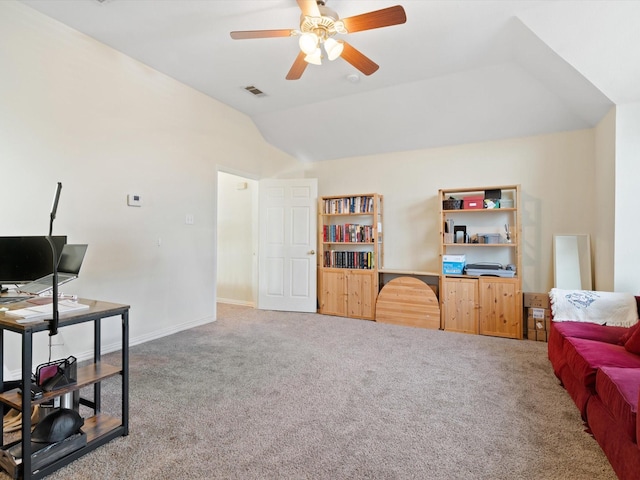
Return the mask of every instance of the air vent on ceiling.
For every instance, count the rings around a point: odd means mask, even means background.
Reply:
[[[265,93],[256,87],[252,85],[244,87],[245,90],[251,93],[256,96],[261,97],[266,95]]]

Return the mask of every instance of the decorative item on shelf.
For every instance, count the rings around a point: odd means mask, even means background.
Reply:
[[[487,209],[495,209],[500,208],[500,199],[491,199],[485,198],[484,201],[484,208]]]
[[[504,227],[505,227],[506,237],[506,241],[507,243],[511,243],[512,242],[511,237],[511,232],[509,226],[509,224],[505,224]]]
[[[457,225],[459,226],[454,226],[454,243],[469,243],[469,237],[467,233],[467,230],[465,225]]]
[[[451,197],[448,199],[443,200],[443,209],[446,210],[458,210],[463,208],[463,200],[461,199],[456,199],[453,197]]]

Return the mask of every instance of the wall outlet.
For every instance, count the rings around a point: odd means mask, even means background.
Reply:
[[[185,224],[189,225],[193,225],[195,222],[194,215],[192,214],[187,214],[185,220]]]

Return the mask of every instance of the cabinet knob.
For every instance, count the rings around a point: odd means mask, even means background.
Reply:
[[[308,253],[308,254],[313,255],[315,255],[315,251],[314,250],[310,250]]]

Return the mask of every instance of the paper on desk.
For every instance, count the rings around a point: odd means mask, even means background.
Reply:
[[[20,317],[15,320],[19,323],[26,323],[39,320],[46,317],[53,317],[53,304],[47,304],[13,310],[6,311],[5,316],[16,317]],[[86,309],[90,306],[69,300],[62,300],[58,302],[58,312],[61,314]]]

